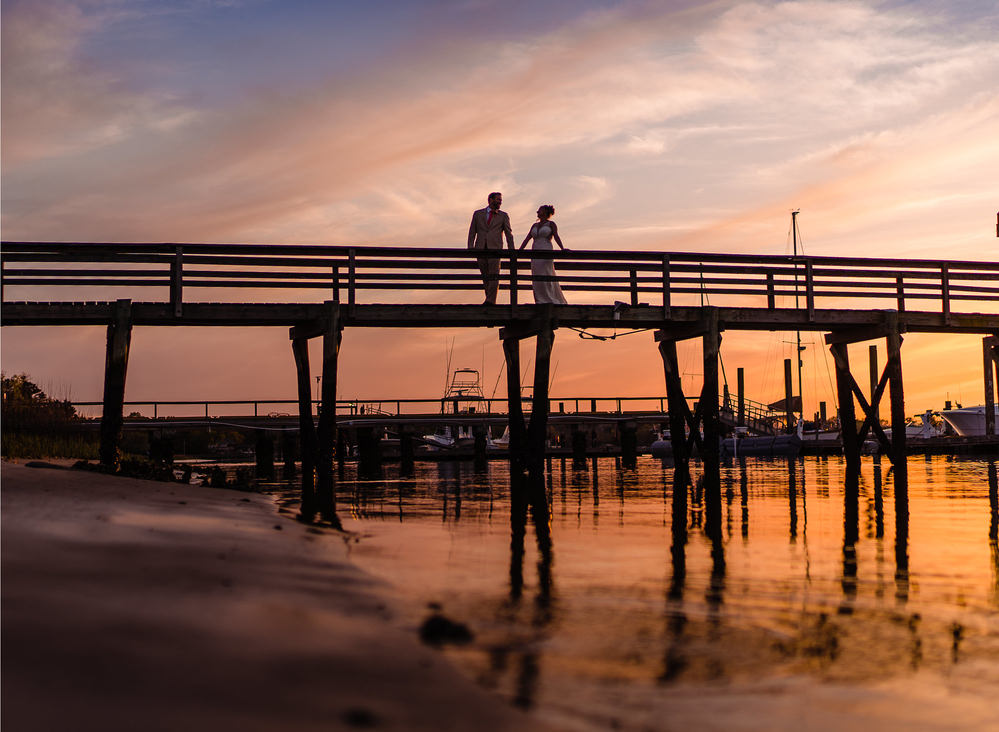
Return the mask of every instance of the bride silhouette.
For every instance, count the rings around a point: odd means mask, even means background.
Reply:
[[[556,277],[553,259],[534,258],[531,263],[532,285],[536,304],[567,304]],[[531,239],[534,240],[532,250],[553,251],[552,238],[562,251],[566,250],[559,236],[557,226],[551,219],[555,210],[553,206],[545,204],[537,210],[538,222],[533,225],[520,247],[522,251]]]

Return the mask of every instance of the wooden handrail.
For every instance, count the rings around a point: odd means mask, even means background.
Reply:
[[[642,295],[658,295],[666,313],[678,294],[764,298],[768,309],[778,308],[777,298],[803,297],[810,318],[824,300],[893,300],[901,310],[907,301],[935,301],[946,319],[954,302],[999,302],[999,267],[997,262],[695,253],[685,252],[558,251],[554,252],[393,247],[362,247],[319,245],[184,244],[4,242],[0,251],[0,278],[4,287],[39,288],[52,286],[166,288],[176,316],[181,317],[185,288],[323,290],[333,294],[346,284],[348,305],[357,305],[361,292],[395,290],[476,291],[481,285],[476,259],[482,256],[500,258],[506,287],[516,305],[516,291],[529,288],[531,259],[555,259],[562,289],[578,293],[616,293],[632,306],[640,306]]]

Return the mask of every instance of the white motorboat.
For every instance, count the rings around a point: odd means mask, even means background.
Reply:
[[[941,411],[940,414],[947,423],[951,425],[957,434],[964,437],[985,436],[985,405],[972,407],[966,407]],[[999,426],[999,405],[995,405],[996,423]]]

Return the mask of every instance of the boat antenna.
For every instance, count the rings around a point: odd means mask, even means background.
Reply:
[[[450,386],[451,378],[451,366],[453,354],[455,339],[453,336],[451,339],[450,347],[447,346],[447,339],[445,339],[445,346],[447,349],[445,373],[444,392],[445,394]]]
[[[500,380],[505,369],[506,364],[505,359],[501,363],[497,378],[493,389],[491,394],[490,399],[494,399]]]

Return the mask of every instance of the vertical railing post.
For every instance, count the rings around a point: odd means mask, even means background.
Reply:
[[[509,268],[510,270],[510,303],[512,307],[518,305],[518,266],[516,250],[510,250]]]
[[[181,317],[182,313],[183,297],[183,253],[181,245],[175,248],[175,255],[171,265],[170,300],[173,310],[174,317]]]
[[[629,273],[630,295],[631,305],[636,308],[639,300],[638,293],[637,269],[631,269]]]
[[[768,271],[766,277],[767,299],[768,304],[767,305],[768,309],[775,309],[775,290],[774,275],[772,271]]]
[[[945,324],[949,325],[951,320],[950,315],[949,271],[949,267],[946,263],[941,265],[941,286],[942,310]]]
[[[905,312],[904,287],[904,279],[902,275],[898,275],[896,278],[897,312]]]
[[[815,299],[814,290],[814,285],[813,264],[811,260],[806,260],[806,301],[809,323],[814,320]]]
[[[662,290],[663,316],[664,320],[671,320],[671,273],[670,256],[664,254],[662,258]]]
[[[339,266],[334,265],[332,268],[332,301],[338,305],[340,302],[340,278],[339,274],[340,270]]]
[[[350,247],[348,254],[348,305],[352,309],[356,303],[356,250]]]

